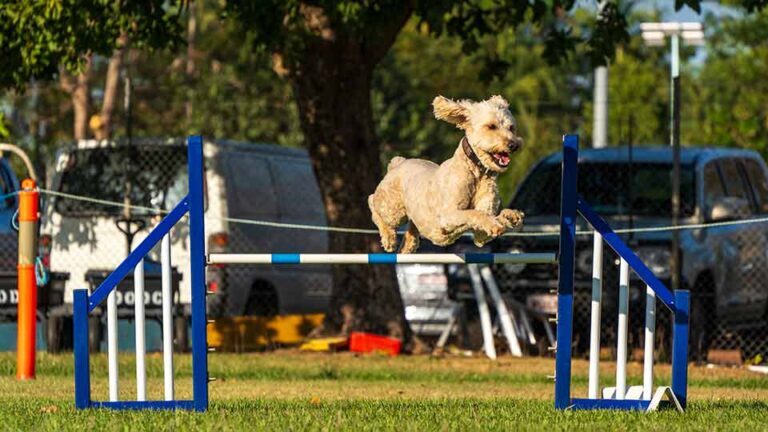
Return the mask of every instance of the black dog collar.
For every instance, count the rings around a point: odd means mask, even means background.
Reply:
[[[468,141],[466,136],[461,139],[461,146],[465,154],[474,164],[480,168],[483,173],[489,176],[496,176],[497,173],[487,168],[482,162],[473,150],[471,146]]]

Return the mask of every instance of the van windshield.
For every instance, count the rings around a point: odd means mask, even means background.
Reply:
[[[640,216],[671,217],[671,163],[633,163],[630,171],[630,164],[622,162],[579,163],[578,191],[593,208],[597,212],[602,215],[626,215],[631,214]],[[538,166],[528,177],[512,201],[511,207],[522,210],[529,215],[543,215],[560,214],[560,197],[561,167],[559,163],[545,163]],[[684,163],[681,167],[681,215],[690,217],[693,213],[695,206],[694,171],[692,165]]]
[[[124,203],[128,194],[132,206],[168,209],[187,193],[186,152],[184,146],[156,145],[139,145],[132,147],[120,146],[73,150],[64,157],[68,158],[61,176],[59,192],[118,203]],[[124,210],[121,206],[64,198],[57,198],[55,206],[57,213],[69,216],[83,216],[98,215],[117,216],[122,215]],[[131,213],[135,215],[144,215],[151,212],[133,207]]]

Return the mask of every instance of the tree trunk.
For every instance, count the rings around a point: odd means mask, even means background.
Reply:
[[[74,114],[73,135],[75,140],[82,140],[87,138],[90,104],[90,88],[89,84],[91,71],[91,60],[89,58],[83,72],[76,77],[76,81],[72,93],[72,101]]]
[[[298,106],[301,125],[324,200],[330,226],[373,228],[367,200],[382,177],[379,143],[376,139],[370,98],[373,66],[387,50],[410,13],[403,13],[389,38],[383,37],[385,46],[368,44],[340,35],[335,29],[323,27],[327,24],[316,10],[308,10],[317,16],[307,17],[319,36],[305,40],[306,45],[300,54],[291,58],[288,75],[292,83]],[[353,331],[373,332],[401,339],[408,347],[412,340],[412,333],[404,314],[404,309],[393,266],[347,265],[333,267],[333,286],[328,313],[321,328],[316,331],[316,335],[347,335]],[[330,247],[332,253],[366,253],[380,250],[379,236],[331,232]]]
[[[124,53],[126,49],[127,41],[127,37],[123,35],[118,38],[118,44],[109,61],[104,89],[104,94],[101,112],[101,124],[98,130],[94,131],[96,138],[102,140],[111,138],[112,134],[113,114],[115,109],[119,85],[120,72],[122,68]]]

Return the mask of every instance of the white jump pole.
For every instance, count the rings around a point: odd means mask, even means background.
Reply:
[[[497,357],[493,337],[490,314],[484,291],[483,284],[476,264],[469,264],[468,268],[478,308],[481,323],[484,345],[484,350],[487,356],[492,359],[496,359]]]
[[[173,300],[172,295],[170,234],[166,234],[163,238],[161,244],[162,288],[162,316],[163,338],[163,356],[164,378],[164,392],[165,400],[174,400],[174,394],[173,346],[173,327],[172,306]]]
[[[118,360],[118,335],[117,328],[118,322],[117,313],[116,288],[107,296],[107,339],[108,361],[108,376],[109,400],[114,402],[119,400]]]
[[[136,366],[137,390],[137,401],[146,401],[146,379],[145,356],[145,316],[144,293],[144,261],[142,258],[136,266],[134,270],[134,294],[135,326],[135,344]]]
[[[556,253],[525,253],[513,254],[509,253],[489,254],[470,254],[420,253],[418,254],[208,254],[208,264],[383,264],[470,264],[474,263],[493,264],[547,264],[557,262]],[[483,259],[480,261],[472,261],[479,257]]]
[[[628,300],[629,288],[629,267],[627,262],[622,258],[620,261],[619,300],[618,308],[619,312],[618,321],[616,383],[616,389],[615,398],[621,400],[625,399],[626,391],[626,376],[627,354],[628,322],[628,308],[629,304]]]
[[[481,275],[492,298],[500,320],[503,332],[508,342],[511,354],[516,357],[522,357],[522,352],[517,333],[512,321],[511,314],[506,305],[501,295],[489,266],[483,266],[480,270]]]
[[[651,400],[653,393],[653,376],[654,354],[655,333],[656,321],[656,297],[655,293],[650,287],[646,287],[645,331],[644,354],[643,377],[643,400]]]
[[[603,252],[603,242],[601,234],[595,230],[593,240],[592,290],[590,333],[589,370],[588,395],[589,399],[597,399],[599,390],[599,372],[600,338],[601,310],[602,292]]]

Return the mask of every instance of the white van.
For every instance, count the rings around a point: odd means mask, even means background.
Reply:
[[[145,139],[127,143],[84,141],[57,153],[49,187],[55,194],[48,197],[43,220],[41,243],[44,247],[44,259],[52,272],[68,273],[64,294],[64,304],[51,314],[48,336],[53,349],[69,345],[66,340],[50,340],[63,333],[65,339],[71,313],[72,289],[78,287],[95,288],[127,255],[127,230],[137,230],[132,242],[135,247],[159,220],[155,208],[169,210],[187,194],[186,148],[183,140],[157,140]],[[219,141],[205,143],[206,175],[206,209],[205,225],[209,251],[326,253],[328,249],[328,233],[321,231],[301,231],[232,222],[230,218],[316,225],[326,225],[326,219],[319,190],[305,150],[269,145]],[[269,315],[325,312],[331,287],[331,275],[328,266],[307,267],[212,266],[207,271],[209,289],[217,293],[208,300],[211,315]],[[189,314],[190,290],[187,226],[181,222],[172,232],[172,258],[177,292],[176,315],[183,321]],[[159,268],[153,261],[158,250],[145,263],[146,293],[145,300],[147,317],[160,317]],[[118,314],[125,317],[133,315],[132,279],[130,275],[118,287]],[[97,315],[92,325],[94,344],[99,340],[99,319]],[[131,206],[127,218],[124,204]],[[178,334],[176,339],[186,340],[186,335]],[[176,325],[183,333],[187,326]]]

